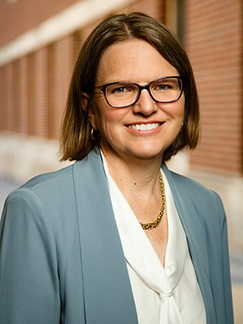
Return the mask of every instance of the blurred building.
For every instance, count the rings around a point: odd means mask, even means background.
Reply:
[[[223,199],[227,211],[230,234],[230,244],[236,250],[243,251],[243,213],[241,200],[243,195],[243,118],[242,77],[242,28],[243,24],[242,13],[242,0],[103,0],[54,0],[2,0],[0,4],[0,129],[0,173],[21,182],[38,173],[52,170],[64,166],[58,162],[58,136],[72,71],[79,50],[87,35],[100,21],[114,13],[136,11],[142,11],[165,23],[175,31],[185,46],[194,70],[200,97],[202,121],[202,136],[200,146],[193,152],[184,152],[170,162],[172,168],[189,175],[217,191]]]

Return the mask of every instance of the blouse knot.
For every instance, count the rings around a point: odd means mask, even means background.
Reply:
[[[160,293],[160,297],[163,298],[168,298],[174,295],[173,294],[172,292],[162,292],[164,293]]]

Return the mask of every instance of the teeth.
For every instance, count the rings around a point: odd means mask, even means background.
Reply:
[[[160,126],[160,123],[153,123],[151,124],[136,124],[130,125],[127,127],[140,131],[146,131],[154,129]]]

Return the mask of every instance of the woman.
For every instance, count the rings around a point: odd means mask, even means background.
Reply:
[[[195,182],[170,171],[164,163],[184,147],[195,148],[198,142],[199,116],[197,93],[192,70],[186,54],[178,41],[165,26],[142,13],[114,16],[101,23],[88,38],[80,52],[71,83],[62,133],[62,159],[78,161],[73,165],[54,173],[42,175],[33,179],[9,196],[2,216],[1,235],[0,323],[42,323],[189,323],[233,323],[228,251],[226,220],[220,197]]]

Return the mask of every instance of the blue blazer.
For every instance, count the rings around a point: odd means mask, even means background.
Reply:
[[[87,323],[96,324],[138,324],[134,301],[124,256],[113,212],[101,157],[97,149],[93,149],[85,159],[57,172],[41,175],[31,180],[9,195],[4,208],[0,228],[0,324],[56,324],[60,323],[73,324]],[[233,324],[231,289],[227,237],[226,219],[222,204],[218,195],[192,180],[169,171],[164,164],[163,169],[171,187],[177,209],[188,240],[188,244],[205,305],[208,324]]]

